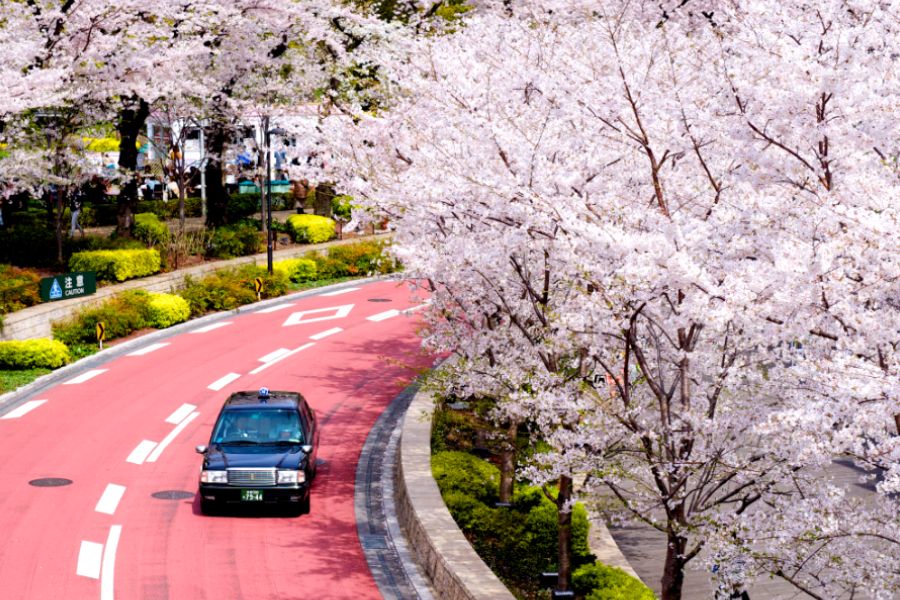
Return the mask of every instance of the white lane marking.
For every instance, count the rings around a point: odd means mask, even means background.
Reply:
[[[140,356],[148,354],[171,344],[163,342],[149,345],[133,352],[126,354],[126,356]]]
[[[95,508],[96,512],[113,515],[127,487],[110,483],[106,488]]]
[[[354,307],[354,303],[340,306],[309,310],[292,313],[283,324],[284,327],[294,325],[311,323],[342,318],[346,317]],[[311,315],[321,313],[329,312],[334,311],[334,314],[320,317],[306,318],[306,315]]]
[[[280,348],[258,359],[259,361],[264,363],[269,362],[278,358],[285,353],[289,352],[289,349],[284,348]]]
[[[413,313],[414,312],[427,308],[429,305],[429,303],[424,303],[404,310],[401,312],[405,315],[408,315]]]
[[[279,357],[260,366],[250,372],[250,374],[257,374],[267,368],[303,350],[315,345],[312,341],[303,345],[284,354]]]
[[[90,370],[82,374],[63,383],[63,385],[79,384],[87,381],[107,371],[107,369],[96,369],[94,370]]]
[[[178,424],[156,447],[146,459],[146,462],[155,462],[164,450],[187,425],[200,415],[198,412],[194,412]]]
[[[101,600],[114,600],[115,560],[117,548],[121,534],[122,528],[120,524],[111,526],[103,554],[101,571],[100,596]]]
[[[12,419],[19,418],[47,402],[46,400],[32,400],[25,403],[1,417],[0,419]]]
[[[188,415],[197,408],[195,405],[185,403],[180,407],[173,412],[165,421],[166,422],[172,424],[178,424]]]
[[[135,464],[143,464],[147,457],[153,450],[157,446],[156,442],[146,440],[142,440],[138,445],[131,453],[125,461]]]
[[[266,308],[255,311],[260,314],[265,313],[272,313],[289,307],[294,306],[294,303],[285,303]]]
[[[400,310],[392,309],[381,313],[367,317],[367,320],[377,322],[391,318],[400,314]]]
[[[335,296],[355,291],[362,289],[358,287],[350,287],[352,288],[347,288],[335,291],[320,294],[320,296],[326,297]]]
[[[202,327],[194,330],[189,333],[193,334],[197,334],[206,333],[222,327],[227,326],[232,324],[232,322],[219,322],[213,324]]]
[[[207,387],[207,388],[215,391],[219,391],[232,382],[239,378],[241,374],[235,373],[230,373],[222,377],[214,382]]]
[[[81,544],[76,569],[76,575],[99,579],[100,575],[103,548],[103,544],[87,541],[81,541]]]
[[[314,335],[310,335],[310,339],[317,340],[317,341],[329,336],[339,333],[344,330],[338,327],[334,328],[330,329]]]

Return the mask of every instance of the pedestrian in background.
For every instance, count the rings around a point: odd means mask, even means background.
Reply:
[[[72,195],[70,203],[71,217],[70,237],[74,237],[76,228],[80,231],[82,239],[85,236],[84,231],[79,221],[80,214],[83,203],[83,192],[79,187]]]

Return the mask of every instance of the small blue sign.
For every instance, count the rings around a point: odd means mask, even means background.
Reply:
[[[62,298],[62,291],[61,287],[56,279],[54,279],[49,293],[49,299],[53,300]]]

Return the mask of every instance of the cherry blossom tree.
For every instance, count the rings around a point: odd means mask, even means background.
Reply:
[[[836,2],[820,7],[781,2],[674,4],[662,10],[619,1],[566,4],[537,1],[486,6],[453,34],[405,41],[391,67],[395,102],[389,114],[365,117],[357,128],[335,123],[331,138],[346,130],[341,153],[348,191],[391,214],[399,226],[395,248],[413,275],[434,282],[431,345],[463,355],[458,384],[473,392],[505,390],[505,413],[528,417],[554,449],[523,473],[538,482],[583,477],[582,497],[615,497],[618,516],[644,522],[666,534],[667,552],[661,583],[663,599],[681,598],[685,568],[697,558],[741,554],[749,579],[771,572],[812,597],[889,596],[898,585],[898,534],[884,523],[897,509],[900,449],[894,418],[900,411],[898,380],[900,188],[896,169],[898,58],[890,46],[900,21],[896,4]],[[855,502],[830,481],[829,464],[838,455],[884,471],[871,502]]]

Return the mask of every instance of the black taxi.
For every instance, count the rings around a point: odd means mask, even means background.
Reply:
[[[310,511],[310,485],[316,473],[316,457],[319,435],[315,414],[301,394],[287,391],[273,391],[263,388],[258,391],[243,391],[232,394],[223,405],[212,431],[208,446],[197,446],[196,451],[204,456],[199,483],[200,510],[205,514],[210,514],[223,504],[265,505],[279,504],[293,508],[300,515]]]

